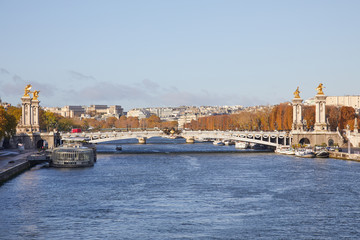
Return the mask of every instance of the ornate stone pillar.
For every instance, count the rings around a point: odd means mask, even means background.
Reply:
[[[33,111],[32,112],[33,117],[32,126],[34,130],[38,132],[39,130],[39,105],[40,101],[36,99],[33,99],[32,104]]]
[[[303,98],[302,100],[299,94],[300,92],[298,87],[294,93],[294,97],[292,101],[293,109],[293,119],[292,130],[294,131],[298,130],[299,131],[303,131],[304,127],[302,121],[302,114]]]
[[[30,96],[24,96],[21,98],[22,102],[22,116],[20,125],[21,125],[26,128],[30,127],[31,123],[31,100],[32,100]]]
[[[30,84],[26,86],[24,95],[21,99],[22,103],[22,114],[20,122],[18,126],[17,127],[17,132],[20,133],[27,133],[38,132],[39,130],[39,105],[40,101],[37,98],[40,91],[38,91],[30,92],[31,88]],[[28,94],[30,93],[34,93],[33,98]]]
[[[317,95],[315,97],[315,103],[316,107],[315,112],[315,123],[314,130],[317,131],[327,131],[328,129],[328,125],[327,125],[325,113],[326,113],[326,104],[325,106],[327,96],[325,96],[322,90],[324,85],[320,84],[317,89],[318,91]]]
[[[357,116],[356,118],[355,116],[354,125],[354,133],[357,133],[355,134],[359,133],[358,126]]]

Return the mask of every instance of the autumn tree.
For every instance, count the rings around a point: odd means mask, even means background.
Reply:
[[[178,121],[164,121],[166,122],[162,122],[161,125],[161,129],[177,129],[178,125]]]
[[[156,115],[151,115],[151,116],[146,119],[145,118],[147,128],[152,128],[159,127],[161,126],[161,122],[160,118]]]
[[[119,120],[115,117],[108,117],[105,121],[103,127],[104,128],[115,128],[117,120]]]
[[[130,128],[139,128],[139,119],[136,117],[128,117],[128,124]]]
[[[313,129],[315,124],[315,106],[304,106],[303,109],[303,119],[306,123],[306,128],[309,129]]]
[[[341,129],[346,129],[347,127],[348,124],[350,128],[352,131],[353,129],[355,115],[355,111],[354,108],[345,106],[342,106],[340,110],[340,114],[339,127]]]
[[[4,138],[9,138],[14,135],[15,135],[17,123],[16,117],[13,115],[8,113],[4,108],[5,107],[0,106],[0,139],[6,137]]]
[[[329,127],[331,131],[335,131],[339,127],[339,123],[341,114],[340,112],[340,108],[336,106],[326,106],[326,117],[329,123]]]
[[[126,116],[124,115],[120,117],[116,124],[116,127],[119,128],[127,129],[128,127],[128,120]]]
[[[189,123],[185,124],[185,128],[189,128],[195,130],[220,130],[224,131],[229,130],[270,130],[270,122],[271,106],[258,111],[253,112],[245,111],[236,114],[226,115],[228,114],[220,115],[201,117],[197,120],[193,120]]]

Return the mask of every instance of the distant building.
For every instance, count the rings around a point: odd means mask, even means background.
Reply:
[[[147,118],[151,115],[150,112],[144,109],[133,109],[127,112],[127,117],[137,117],[139,119]]]
[[[355,109],[359,109],[360,107],[360,96],[327,96],[326,101],[326,105],[343,106],[353,107]]]
[[[107,109],[108,109],[107,105],[90,105],[90,106],[86,108],[86,113],[92,115],[100,115],[105,114],[107,113]]]
[[[89,107],[83,106],[75,106],[53,107],[48,107],[43,109],[60,115],[64,117],[71,118],[78,117],[85,118],[89,118],[92,116],[101,116],[104,118],[110,117],[114,117],[119,118],[122,114],[123,116],[123,109],[122,107],[118,105],[114,105],[109,107],[106,105],[90,105]]]
[[[79,117],[83,114],[85,113],[85,108],[82,106],[66,106],[62,107],[45,107],[44,109],[45,111],[49,111],[60,115],[67,118]]]
[[[62,108],[62,116],[71,118],[76,117],[80,117],[85,111],[84,107],[82,106],[66,106]]]
[[[315,105],[315,98],[310,98],[304,101],[304,105]]]
[[[198,120],[198,114],[187,114],[180,116],[178,119],[178,127],[179,129],[183,129],[186,123],[191,123],[192,120]]]
[[[341,107],[343,106],[352,107],[354,108],[357,113],[360,113],[360,95],[358,96],[353,96],[355,95],[351,96],[327,96],[326,99],[326,105]],[[304,105],[315,105],[315,98],[311,98],[304,101]]]
[[[159,117],[163,121],[178,121],[179,128],[183,127],[185,123],[189,123],[192,120],[196,120],[200,117],[215,115],[224,114],[230,114],[235,113],[244,109],[243,106],[238,105],[236,106],[202,106],[198,107],[194,106],[167,107],[142,108],[137,108],[130,110],[127,114],[128,117],[138,117],[139,119],[146,118],[153,114]]]
[[[11,104],[6,102],[2,102],[1,97],[0,100],[0,106],[2,106],[6,109],[11,106]]]

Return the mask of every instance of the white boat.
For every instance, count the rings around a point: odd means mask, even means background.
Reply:
[[[300,148],[295,151],[295,156],[306,158],[314,158],[316,155],[313,151],[312,149],[304,148]]]
[[[316,152],[316,157],[319,158],[328,158],[330,154],[329,153],[329,152],[325,150],[320,150],[322,151]]]
[[[249,143],[245,142],[236,142],[235,144],[235,148],[240,149],[245,149],[249,148]]]
[[[295,150],[292,148],[288,146],[282,146],[278,148],[275,151],[275,153],[287,155],[295,155]]]
[[[235,142],[230,140],[225,140],[224,143],[226,146],[235,145]]]
[[[221,141],[215,141],[214,140],[213,145],[222,146],[225,144]]]

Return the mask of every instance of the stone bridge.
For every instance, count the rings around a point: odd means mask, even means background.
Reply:
[[[255,143],[275,147],[282,145],[291,145],[291,138],[288,132],[280,132],[276,131],[274,132],[252,131],[183,131],[177,135],[168,135],[161,131],[152,131],[120,132],[112,131],[114,132],[95,132],[73,133],[61,133],[62,138],[77,137],[82,137],[90,139],[90,143],[99,143],[119,140],[124,139],[128,139],[135,138],[139,140],[139,143],[146,143],[146,140],[152,137],[161,137],[168,138],[181,137],[185,138],[187,143],[193,143],[195,140],[200,141],[208,140],[213,141],[217,140],[221,141],[228,140]]]

